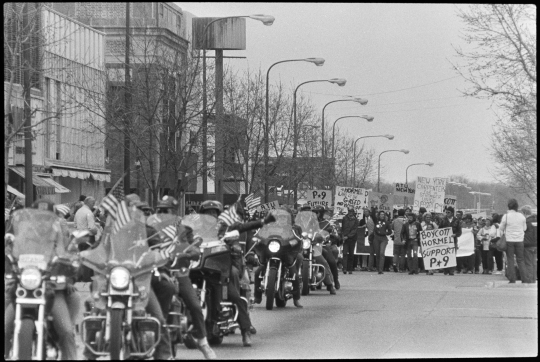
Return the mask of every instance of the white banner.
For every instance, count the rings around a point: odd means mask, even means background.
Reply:
[[[312,207],[316,205],[321,205],[327,208],[331,207],[332,199],[332,191],[330,190],[307,190],[306,197],[307,201],[307,205],[308,205]]]
[[[368,207],[368,191],[361,188],[357,188],[336,186],[336,191],[334,207],[334,213],[339,212],[347,213],[347,208],[350,207],[354,208],[358,219],[363,218],[363,208]]]
[[[260,213],[261,211],[265,211],[274,210],[278,208],[279,208],[279,202],[276,200],[273,201],[268,203],[262,204],[256,207],[255,210]]]
[[[460,257],[469,256],[474,253],[474,235],[471,228],[462,228],[462,235],[458,239],[458,248],[456,257]]]
[[[374,192],[369,192],[369,204],[370,208],[377,207],[378,211],[393,212],[394,196],[389,194]]]
[[[446,178],[431,178],[418,176],[416,184],[416,190],[414,198],[413,211],[418,213],[420,207],[424,207],[428,212],[443,213],[444,209],[445,188],[446,184]]]
[[[457,265],[456,261],[456,257],[454,244],[454,240],[452,236],[452,227],[442,228],[443,229],[420,231],[420,239],[424,266],[426,270],[454,267]]]
[[[388,243],[385,249],[385,257],[393,257],[393,249],[394,241],[390,238],[392,237],[388,236]]]

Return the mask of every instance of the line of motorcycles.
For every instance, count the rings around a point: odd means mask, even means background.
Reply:
[[[92,288],[93,308],[85,313],[81,326],[81,336],[87,349],[96,356],[106,356],[113,360],[150,358],[159,342],[161,330],[160,322],[145,311],[151,286],[152,273],[158,268],[169,264],[172,277],[188,275],[197,291],[205,319],[208,340],[211,345],[220,345],[224,337],[238,330],[238,307],[227,299],[227,282],[231,260],[230,252],[224,241],[227,237],[237,237],[238,233],[227,234],[222,240],[218,239],[217,219],[206,215],[187,215],[180,223],[193,229],[194,242],[190,247],[200,247],[201,258],[186,268],[175,268],[176,262],[182,255],[182,250],[173,250],[171,258],[158,249],[148,247],[144,215],[138,210],[130,210],[132,220],[115,233],[111,233],[109,242],[102,242],[94,249],[83,251],[79,256],[55,255],[55,245],[51,242],[28,240],[16,233],[5,238],[16,239],[17,248],[5,255],[11,266],[10,272],[5,274],[6,287],[15,288],[15,319],[12,349],[9,360],[56,359],[60,357],[58,338],[52,327],[50,307],[55,290],[62,290],[81,263],[94,270]],[[290,275],[287,254],[296,253],[303,249],[304,259],[301,288],[303,296],[321,285],[325,271],[323,265],[313,263],[313,248],[319,246],[321,238],[317,239],[316,234],[323,235],[323,241],[329,237],[319,230],[317,219],[312,212],[299,212],[295,222],[302,227],[302,244],[292,234],[290,214],[280,215],[281,210],[276,211],[276,222],[265,225],[254,238],[256,251],[266,255],[268,260],[261,277],[263,281],[262,286],[267,298],[266,309],[272,309],[275,300],[276,307],[284,307],[292,295],[292,281],[295,275]],[[165,328],[170,337],[174,357],[177,343],[192,349],[198,347],[191,333],[193,326],[190,314],[181,298],[175,295],[166,319]],[[44,230],[51,227],[53,221],[43,217],[43,210],[27,210],[28,219],[22,221]],[[176,223],[177,219],[173,216],[155,227],[161,229]],[[242,300],[249,307],[248,297],[243,289]],[[75,232],[73,238],[86,236]]]

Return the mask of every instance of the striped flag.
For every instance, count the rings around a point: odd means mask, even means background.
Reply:
[[[335,226],[336,222],[341,219],[343,218],[344,214],[336,210],[333,216],[329,221],[329,223],[333,226]]]
[[[114,217],[115,221],[113,225],[113,234],[116,233],[122,228],[126,225],[132,220],[131,217],[128,207],[125,201],[123,199],[118,205],[118,206],[115,213],[116,216]]]
[[[164,240],[168,238],[169,239],[174,240],[175,236],[176,236],[177,230],[175,225],[170,225],[161,230],[162,234],[159,235],[164,239]]]
[[[55,205],[56,210],[58,211],[65,216],[66,215],[70,212],[70,207],[68,205],[64,204],[57,204],[59,205]]]
[[[125,199],[124,188],[124,184],[123,177],[122,179],[118,185],[112,190],[112,195],[116,197],[117,200],[121,200]]]
[[[10,208],[5,208],[5,220],[8,220],[9,218],[10,212]]]
[[[118,207],[119,203],[118,199],[113,195],[109,193],[102,200],[99,207],[101,209],[108,212],[113,218],[114,219],[116,219],[116,211]]]
[[[249,209],[253,209],[262,204],[262,196],[261,194],[258,190],[257,192],[249,194],[245,199],[246,207]]]
[[[237,204],[235,203],[227,210],[226,210],[219,215],[218,220],[220,220],[224,222],[227,226],[231,226],[233,224],[237,222],[243,222],[243,221],[237,211]]]

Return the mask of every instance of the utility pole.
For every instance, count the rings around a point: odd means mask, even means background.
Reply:
[[[224,202],[223,197],[224,160],[224,132],[223,101],[223,49],[215,49],[216,56],[215,65],[216,68],[215,75],[216,90],[215,88],[216,100],[215,136],[215,191],[216,199],[222,203]]]
[[[33,183],[32,160],[32,148],[31,117],[31,73],[32,69],[31,58],[31,36],[29,20],[29,2],[24,2],[23,19],[23,28],[25,33],[24,36],[25,40],[22,45],[23,65],[23,83],[24,105],[24,133],[25,155],[25,206],[30,207],[33,202]]]
[[[126,24],[125,59],[125,88],[124,92],[125,102],[124,125],[124,173],[126,173],[124,180],[124,191],[126,195],[130,193],[130,172],[126,172],[130,169],[130,148],[129,125],[129,115],[131,112],[131,89],[130,85],[131,81],[130,72],[130,59],[129,55],[130,45],[130,2],[126,2]]]

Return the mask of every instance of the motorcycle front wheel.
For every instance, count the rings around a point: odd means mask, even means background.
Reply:
[[[120,360],[120,356],[122,347],[122,328],[123,314],[123,310],[119,309],[111,309],[110,334],[110,360]]]
[[[268,277],[268,279],[266,291],[266,309],[268,310],[272,310],[273,308],[274,301],[275,295],[275,287],[277,276],[277,270],[275,269],[270,269]]]
[[[24,318],[21,322],[21,327],[18,338],[19,338],[19,347],[18,354],[19,360],[32,360],[33,340],[35,325],[33,320],[29,318]]]
[[[305,262],[303,263],[302,276],[302,287],[301,294],[304,296],[309,294],[310,288],[310,284],[311,280],[309,278],[310,264],[309,262]]]

